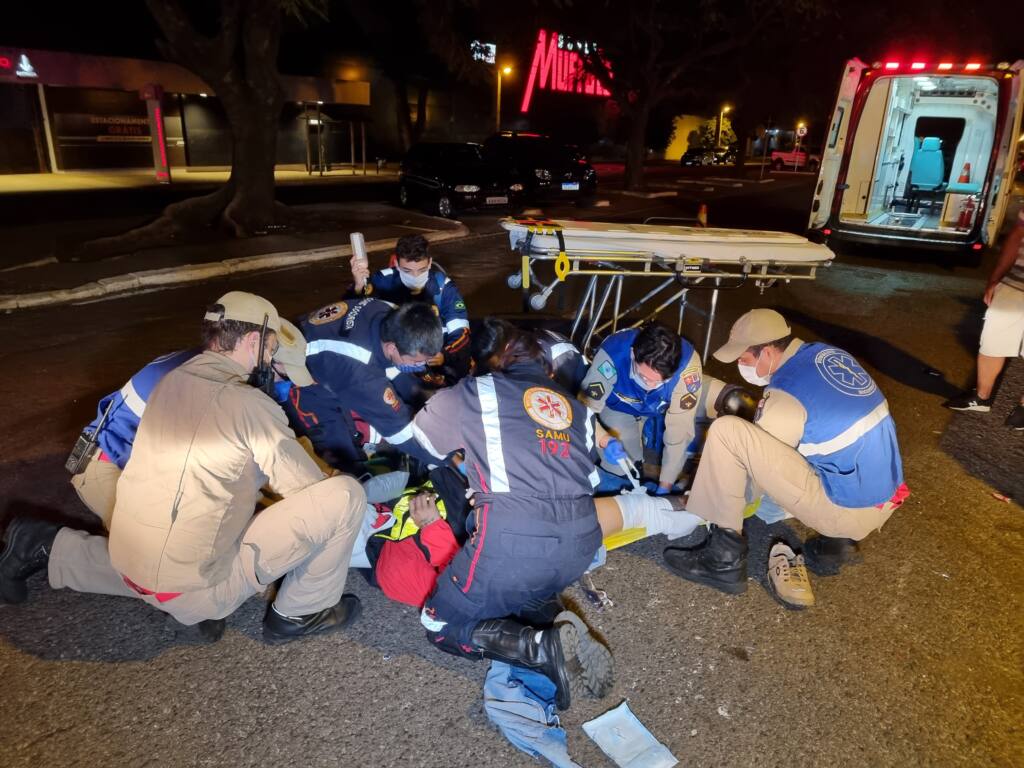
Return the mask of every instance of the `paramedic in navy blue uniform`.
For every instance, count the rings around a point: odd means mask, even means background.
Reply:
[[[370,426],[370,444],[382,441],[415,458],[432,462],[432,457],[420,448],[413,437],[412,424],[413,410],[408,401],[418,386],[413,375],[426,369],[426,362],[440,351],[442,342],[441,324],[432,310],[424,304],[409,304],[398,307],[377,299],[363,299],[355,302],[336,302],[311,313],[298,324],[307,341],[306,364],[315,381],[312,386],[292,388],[284,406],[295,431],[310,438],[317,453],[332,464],[349,470],[363,458],[356,440],[353,413]]]
[[[731,329],[729,341],[713,354],[721,362],[738,362],[739,372],[749,383],[765,387],[754,424],[735,417],[721,417],[711,425],[686,510],[713,524],[706,543],[695,549],[666,548],[666,564],[681,577],[734,594],[745,591],[747,575],[747,545],[742,533],[744,507],[763,493],[788,513],[819,534],[806,542],[803,553],[809,568],[820,575],[834,573],[856,554],[856,542],[881,527],[907,496],[895,426],[886,401],[874,380],[848,352],[822,343],[806,343],[793,337],[783,316],[771,309],[755,309],[740,317]]]
[[[589,410],[551,380],[535,338],[524,332],[513,332],[496,358],[493,373],[465,379],[454,387],[437,392],[417,416],[413,427],[419,442],[439,460],[464,449],[468,480],[475,497],[469,540],[439,577],[436,589],[420,615],[431,641],[446,652],[471,658],[496,659],[540,670],[556,684],[558,707],[565,709],[575,695],[605,696],[612,684],[612,655],[592,637],[576,614],[561,609],[558,593],[581,577],[603,541],[591,491],[597,483],[594,422]]]
[[[367,266],[354,257],[351,262],[355,293],[359,296],[370,296],[397,304],[420,301],[431,305],[440,318],[444,334],[444,349],[429,362],[432,369],[448,369],[448,378],[454,382],[469,372],[469,341],[470,325],[465,301],[454,283],[440,266],[434,263],[428,253],[428,241],[421,235],[408,235],[398,239],[393,266],[370,273]]]
[[[603,426],[622,442],[632,462],[642,462],[644,458],[644,421],[664,419],[663,447],[659,479],[659,493],[668,493],[684,468],[688,449],[696,434],[696,418],[699,404],[708,398],[708,393],[704,392],[700,359],[691,344],[675,333],[658,324],[651,324],[642,329],[628,329],[612,334],[600,346],[580,387],[580,398],[596,413]],[[622,469],[602,461],[602,467],[613,474],[621,474]],[[715,381],[719,390],[723,383]]]

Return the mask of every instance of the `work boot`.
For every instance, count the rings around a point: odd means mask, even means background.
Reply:
[[[226,619],[218,619],[204,620],[192,625],[185,625],[179,622],[169,615],[165,626],[172,631],[175,641],[192,644],[211,644],[220,640],[224,633],[226,626]]]
[[[263,626],[263,637],[265,642],[272,645],[280,644],[303,637],[315,634],[324,634],[342,629],[352,624],[361,612],[361,602],[357,596],[346,593],[336,605],[313,614],[295,617],[281,615],[271,604],[264,619]]]
[[[556,686],[555,704],[559,710],[568,710],[574,697],[586,694],[600,698],[607,694],[613,683],[613,664],[610,652],[591,636],[585,624],[572,612],[564,611],[558,615],[552,628],[540,630],[511,619],[493,619],[480,622],[473,630],[471,641],[485,658],[534,669],[548,677]]]
[[[862,558],[859,552],[859,545],[855,540],[847,538],[839,538],[816,535],[804,542],[803,551],[807,566],[811,572],[818,576],[831,576],[839,573],[841,566],[860,562]]]
[[[3,537],[4,547],[0,556],[0,596],[6,603],[23,603],[27,596],[26,579],[31,575],[46,568],[55,538],[61,526],[45,521],[27,517],[16,517],[8,525]]]
[[[743,534],[711,524],[706,541],[695,548],[665,548],[663,555],[667,567],[682,578],[709,586],[729,594],[742,594],[747,589],[747,544]]]
[[[796,555],[790,547],[781,541],[771,547],[768,563],[768,577],[769,591],[778,602],[788,609],[800,610],[814,605],[815,601],[803,555]]]
[[[1004,423],[1005,425],[1015,431],[1024,431],[1024,403],[1018,403],[1007,417]]]

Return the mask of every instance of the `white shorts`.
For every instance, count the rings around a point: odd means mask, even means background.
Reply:
[[[986,312],[979,350],[981,354],[990,357],[1010,358],[1019,355],[1024,356],[1024,292],[1013,287],[1001,283],[995,289],[992,301]]]

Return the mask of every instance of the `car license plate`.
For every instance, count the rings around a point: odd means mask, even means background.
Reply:
[[[490,205],[503,204],[508,204],[508,196],[488,196],[485,200],[486,204]]]
[[[578,191],[580,187],[579,182],[563,182],[561,186],[563,191]]]

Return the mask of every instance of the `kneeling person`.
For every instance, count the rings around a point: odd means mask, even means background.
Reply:
[[[222,297],[207,313],[203,322],[204,352],[166,375],[152,393],[137,433],[132,454],[119,481],[109,539],[27,518],[16,518],[6,531],[6,547],[0,555],[0,594],[9,602],[22,602],[26,596],[26,576],[47,567],[51,587],[139,598],[186,625],[200,624],[205,639],[216,639],[223,631],[223,618],[283,575],[284,580],[264,621],[264,637],[269,643],[341,628],[358,615],[358,598],[342,594],[353,544],[359,530],[366,495],[352,477],[326,477],[295,439],[280,408],[268,395],[248,383],[266,382],[280,324],[276,309],[265,298],[233,291]],[[285,499],[253,517],[261,486],[267,482]],[[292,378],[309,378],[296,370]]]

